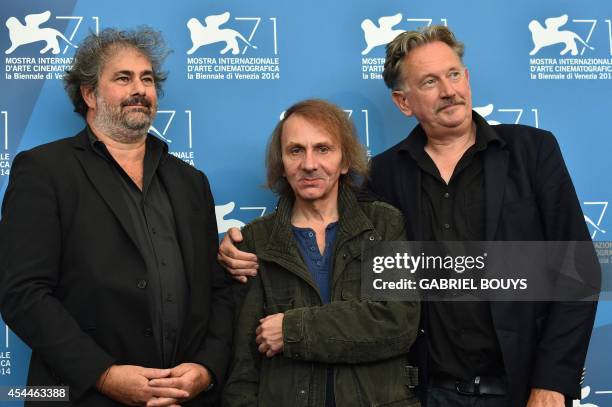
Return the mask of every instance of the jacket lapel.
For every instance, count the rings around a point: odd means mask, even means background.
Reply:
[[[397,171],[398,182],[393,186],[398,192],[399,205],[404,215],[407,225],[407,240],[423,240],[423,221],[420,210],[421,196],[421,172],[416,161],[410,154],[409,143],[416,143],[420,148],[424,148],[425,142],[424,143],[425,135],[420,125],[418,125],[403,142],[398,151],[399,156],[398,159],[403,161],[404,165],[398,166]]]
[[[273,227],[268,242],[259,257],[264,260],[276,263],[307,282],[318,294],[319,289],[312,275],[308,270],[295,241],[292,229],[291,219],[293,203],[293,199],[282,197],[279,202],[276,210],[276,214]]]
[[[490,241],[495,240],[495,235],[503,202],[504,192],[508,167],[508,152],[504,150],[501,146],[495,143],[491,143],[485,152],[483,159],[485,178],[486,211],[485,215],[486,233],[485,239]]]
[[[120,191],[117,191],[117,184],[114,178],[116,175],[106,161],[97,156],[91,147],[86,128],[74,137],[75,155],[92,184],[109,207],[125,231],[141,254],[139,246],[137,242],[133,223],[131,220],[127,206]]]

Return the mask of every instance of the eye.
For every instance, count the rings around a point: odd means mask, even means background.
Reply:
[[[289,153],[292,155],[296,155],[300,154],[302,150],[301,147],[292,147],[289,149]]]
[[[129,77],[125,76],[119,76],[116,78],[116,82],[117,81],[121,83],[125,83],[129,82]]]
[[[151,76],[146,76],[142,78],[142,82],[148,85],[153,85],[155,82],[153,77]]]
[[[318,148],[319,152],[325,154],[331,151],[331,148],[328,146],[319,146]]]
[[[421,85],[424,88],[431,88],[435,86],[437,82],[436,79],[432,78],[427,78],[429,79],[424,80]]]
[[[462,72],[457,70],[453,71],[450,71],[448,75],[450,79],[455,81],[460,79],[462,76]]]

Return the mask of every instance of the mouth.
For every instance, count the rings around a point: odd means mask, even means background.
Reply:
[[[463,105],[466,103],[462,102],[458,102],[454,103],[448,104],[438,108],[436,112],[438,113],[454,107]]]
[[[141,111],[145,111],[146,109],[147,113],[150,110],[151,104],[146,98],[142,97],[134,97],[125,101],[120,105],[125,108],[131,108],[132,110]]]
[[[302,184],[308,185],[312,185],[317,183],[320,179],[321,178],[303,178],[299,180]]]

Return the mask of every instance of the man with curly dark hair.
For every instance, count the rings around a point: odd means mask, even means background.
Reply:
[[[229,359],[233,308],[227,279],[215,260],[218,242],[213,200],[206,175],[169,154],[166,144],[147,133],[157,112],[157,98],[166,75],[160,68],[168,52],[161,34],[145,26],[133,31],[105,30],[84,39],[63,82],[75,109],[88,123],[79,134],[20,153],[15,158],[3,204],[0,231],[0,306],[4,322],[33,349],[27,384],[41,386],[68,386],[71,406],[146,405],[150,406],[215,405]]]

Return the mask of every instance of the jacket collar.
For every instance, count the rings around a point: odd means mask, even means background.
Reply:
[[[121,194],[117,193],[114,170],[100,154],[94,150],[95,139],[92,140],[89,129],[85,128],[72,139],[75,150],[75,154],[83,169],[93,186],[112,211],[120,224],[134,244],[139,253],[141,253],[137,243],[135,230],[126,204]],[[184,176],[177,165],[169,165],[167,144],[151,135],[148,135],[150,143],[163,143],[163,150],[158,169],[158,173],[168,195],[173,211],[177,233],[177,237],[183,258],[186,275],[190,281],[194,271],[194,259],[191,220],[196,204],[189,199],[189,187],[184,185]]]
[[[316,284],[303,261],[293,235],[291,219],[294,202],[293,198],[282,197],[279,202],[274,219],[272,230],[263,252],[260,256],[265,260],[274,261],[289,270],[297,274],[316,288]],[[373,230],[374,226],[361,209],[355,195],[348,186],[341,185],[338,193],[339,228],[334,248],[334,254],[343,244],[369,230]]]

